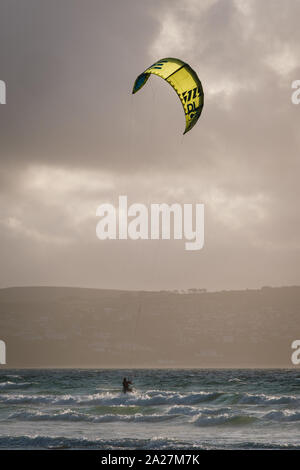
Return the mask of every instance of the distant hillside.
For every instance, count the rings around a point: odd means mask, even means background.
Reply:
[[[5,341],[7,346],[7,367],[201,367],[293,367],[290,360],[292,340],[300,339],[300,287],[264,288],[257,290],[185,293],[165,292],[131,292],[127,291],[48,287],[0,288],[0,339]]]

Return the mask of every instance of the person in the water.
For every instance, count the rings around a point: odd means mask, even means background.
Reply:
[[[124,377],[123,380],[122,384],[123,386],[123,393],[131,392],[132,390],[129,385],[133,384],[132,383],[131,381],[126,379],[126,377]]]

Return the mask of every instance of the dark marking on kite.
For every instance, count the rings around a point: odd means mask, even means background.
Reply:
[[[185,103],[191,100],[201,96],[201,91],[200,87],[196,87],[192,89],[184,92],[182,95],[183,99]]]

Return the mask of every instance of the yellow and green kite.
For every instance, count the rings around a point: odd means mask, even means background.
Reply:
[[[180,99],[184,109],[186,120],[186,125],[184,134],[193,128],[201,114],[204,102],[204,96],[201,83],[196,73],[187,63],[175,58],[166,58],[158,61],[152,65],[136,78],[132,93],[134,94],[144,86],[151,74],[157,75],[165,80],[173,87]]]

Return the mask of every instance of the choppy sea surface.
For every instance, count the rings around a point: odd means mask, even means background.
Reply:
[[[0,448],[27,449],[54,449],[58,448],[83,449],[291,449],[300,449],[300,370],[103,370],[2,370],[0,372]],[[134,392],[126,394],[122,393],[122,382],[124,375],[134,383]]]

